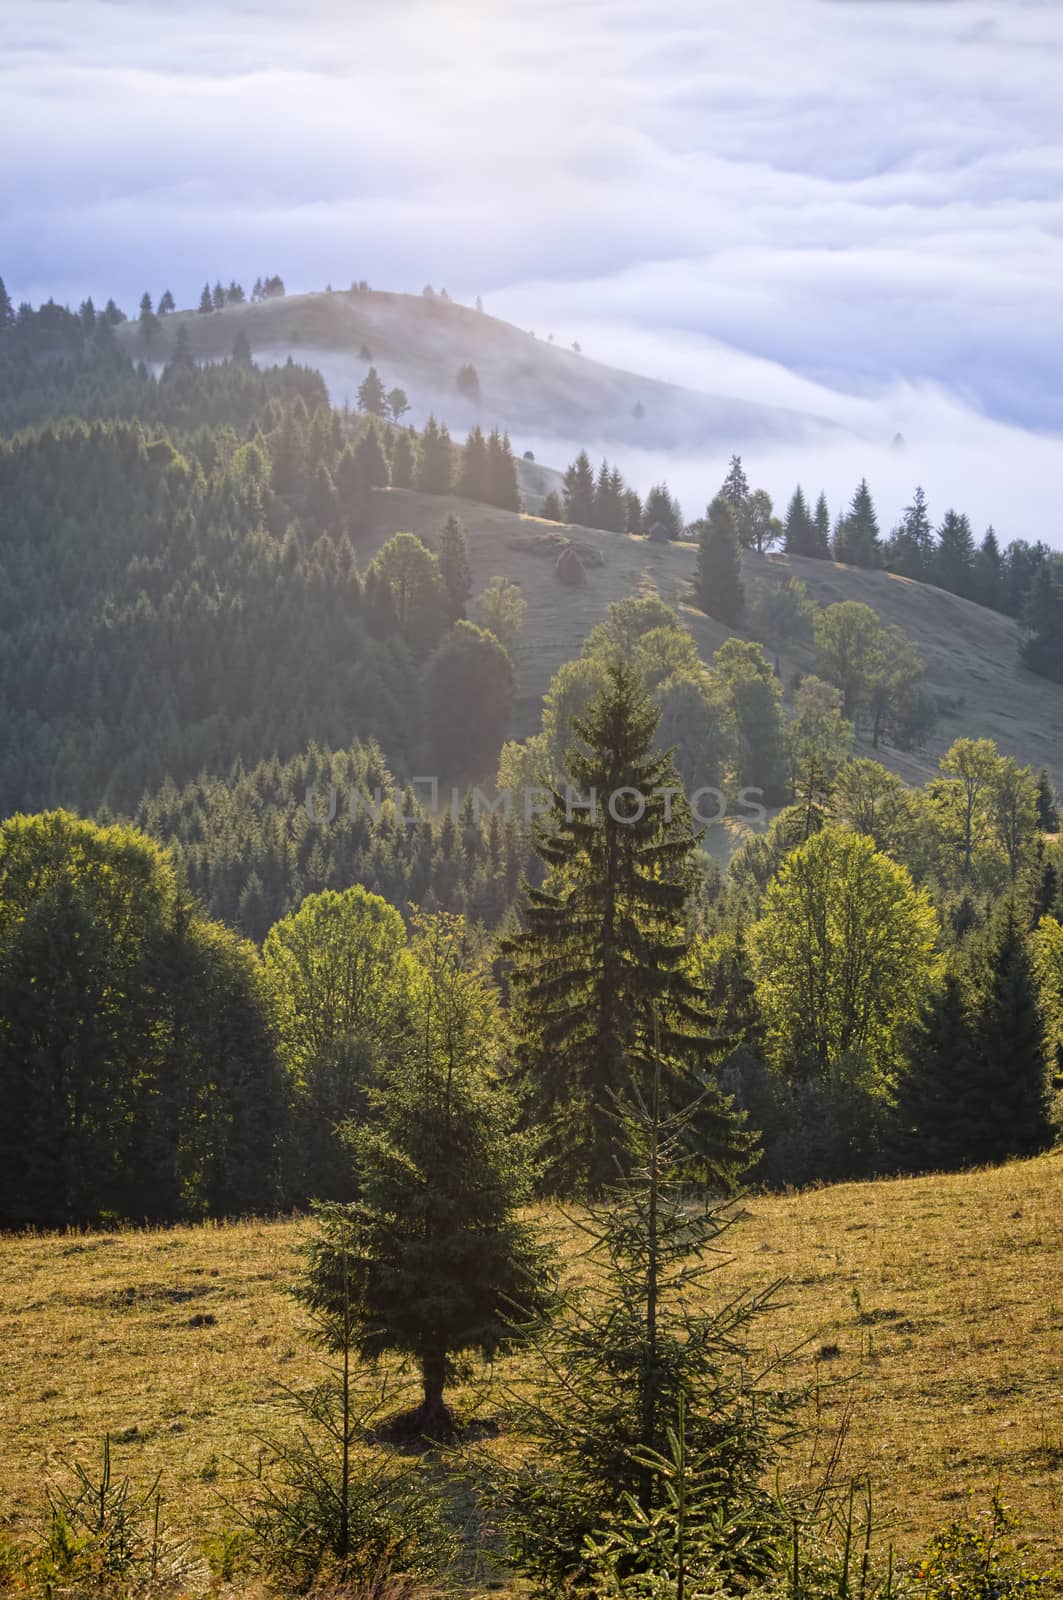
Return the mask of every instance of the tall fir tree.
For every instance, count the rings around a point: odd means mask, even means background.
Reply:
[[[741,559],[738,535],[731,504],[719,495],[709,507],[706,518],[696,526],[698,545],[695,572],[695,586],[699,603],[708,615],[731,625],[736,624],[743,616],[745,599],[741,573]]]
[[[416,487],[422,494],[449,495],[452,490],[454,470],[452,441],[445,425],[438,424],[434,416],[430,416],[422,432],[420,454],[417,470]]]
[[[467,603],[472,591],[472,580],[469,562],[468,545],[464,525],[456,515],[449,514],[440,533],[438,552],[440,568],[450,601],[451,620],[457,620],[465,617]]]
[[[494,428],[488,438],[487,445],[488,500],[490,504],[511,511],[521,511],[521,496],[519,471],[513,454],[509,435]]]
[[[821,491],[817,501],[813,519],[813,527],[814,531],[813,546],[808,554],[817,559],[829,560],[831,552],[831,528],[829,511],[825,493]]]
[[[906,507],[890,542],[887,563],[892,570],[911,579],[920,580],[927,578],[931,570],[933,551],[933,537],[923,489],[917,486],[911,505]]]
[[[966,1165],[995,1163],[1040,1152],[1053,1141],[1044,1027],[1039,1004],[1039,990],[1017,905],[1009,899],[984,935],[980,949],[975,949],[972,1018],[974,1073],[970,1090],[958,1112],[965,1124]]]
[[[0,333],[6,332],[13,326],[15,318],[14,309],[2,278],[0,278]]]
[[[784,549],[788,554],[808,556],[813,555],[816,542],[816,532],[812,517],[810,516],[802,488],[799,484],[795,489],[790,501],[784,522]]]
[[[966,516],[950,509],[946,513],[938,533],[938,542],[931,574],[934,581],[949,592],[964,597],[971,597],[974,577],[975,547],[969,521]]]
[[[593,527],[595,481],[592,467],[586,451],[582,451],[565,472],[563,482],[565,522]]]
[[[972,598],[982,605],[995,610],[1001,609],[1003,596],[1003,565],[999,542],[993,527],[989,526],[974,558],[972,581]]]
[[[855,492],[848,512],[840,522],[835,532],[833,553],[836,560],[851,565],[871,568],[881,565],[881,544],[877,517],[867,481],[862,479]]]
[[[702,994],[686,972],[689,938],[685,919],[697,841],[671,758],[653,749],[659,713],[650,703],[634,670],[619,660],[607,668],[607,681],[583,718],[572,718],[574,742],[565,759],[567,790],[554,792],[548,815],[536,830],[535,849],[549,873],[542,888],[525,887],[522,929],[502,946],[510,961],[518,1067],[532,1121],[543,1132],[548,1187],[562,1193],[601,1192],[624,1155],[612,1114],[613,1097],[624,1092],[630,1075],[645,1084],[651,1064],[654,1011],[659,1019],[660,1054],[667,1095],[702,1094],[696,1127],[703,1168],[720,1183],[729,1183],[750,1159],[751,1139],[714,1076],[719,1051]]]
[[[962,979],[950,972],[941,991],[932,997],[909,1041],[897,1088],[889,1144],[892,1156],[904,1170],[916,1172],[958,1170],[971,1163],[972,1135],[980,1137],[977,1127],[971,1129],[984,1109],[979,1094],[979,1074],[970,1008]]]
[[[490,475],[487,444],[480,425],[476,423],[469,432],[462,452],[457,487],[458,494],[464,498],[486,504],[490,499]]]

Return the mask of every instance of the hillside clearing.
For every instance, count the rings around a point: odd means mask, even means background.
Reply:
[[[1029,1162],[961,1175],[840,1186],[797,1194],[751,1198],[731,1239],[736,1258],[715,1281],[720,1294],[787,1278],[786,1302],[762,1327],[763,1343],[785,1349],[802,1343],[797,1375],[820,1383],[823,1441],[830,1440],[851,1398],[853,1413],[841,1460],[846,1473],[870,1472],[879,1512],[899,1547],[910,1550],[973,1497],[981,1505],[998,1483],[1042,1553],[1063,1557],[1063,1155],[1058,1153]],[[232,1458],[254,1460],[257,1434],[276,1426],[282,1412],[275,1384],[306,1385],[318,1361],[306,1340],[304,1316],[288,1295],[303,1224],[285,1221],[77,1235],[6,1237],[0,1244],[0,1503],[22,1529],[40,1510],[43,1474],[73,1456],[94,1457],[109,1429],[118,1468],[141,1479],[161,1470],[169,1517],[186,1531],[199,1534],[232,1521],[219,1496],[232,1489]],[[489,1387],[458,1399],[489,1417],[495,1402]]]
[[[707,617],[692,602],[691,584],[696,549],[689,543],[655,544],[641,538],[555,524],[470,502],[430,497],[403,490],[375,491],[375,531],[365,548],[365,560],[394,532],[405,529],[432,541],[452,509],[466,525],[475,593],[498,573],[518,582],[527,603],[524,631],[517,650],[518,698],[513,731],[521,739],[538,729],[542,696],[560,664],[579,655],[584,639],[612,602],[632,594],[655,594],[677,611],[706,659],[733,631]],[[933,773],[942,754],[957,737],[985,737],[1036,771],[1045,766],[1063,788],[1063,691],[1021,667],[1017,656],[1021,633],[1014,620],[936,588],[886,573],[780,554],[761,556],[746,552],[742,569],[750,600],[761,586],[799,577],[818,607],[848,600],[869,604],[887,624],[898,625],[915,644],[926,664],[926,684],[943,711],[925,749],[907,753],[882,747],[878,756],[910,782],[922,783]],[[556,580],[546,537],[559,531],[599,553],[601,565],[588,565],[586,585],[572,590]],[[811,642],[779,647],[779,666],[785,680],[815,667]]]

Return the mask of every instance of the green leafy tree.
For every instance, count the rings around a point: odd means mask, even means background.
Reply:
[[[525,1141],[515,1131],[516,1111],[497,1073],[497,1006],[491,986],[466,953],[466,935],[460,920],[440,915],[419,919],[413,950],[417,967],[416,1022],[409,1048],[393,1059],[374,1104],[375,1122],[352,1131],[350,1147],[361,1198],[312,1247],[306,1290],[308,1303],[334,1318],[350,1305],[354,1348],[369,1361],[393,1351],[418,1363],[424,1399],[409,1419],[410,1432],[441,1438],[454,1430],[445,1398],[446,1385],[464,1371],[473,1352],[489,1360],[514,1343],[516,1321],[542,1311],[551,1296],[551,1261],[522,1209],[530,1195],[532,1172]]]
[[[262,950],[267,979],[275,997],[283,1058],[292,1083],[296,1116],[293,1185],[298,1195],[330,1199],[351,1199],[350,1165],[336,1134],[349,1120],[363,1121],[369,1110],[369,1093],[391,1055],[403,1045],[411,1025],[415,971],[406,949],[405,929],[400,914],[382,898],[356,885],[339,892],[327,890],[306,897],[298,909],[271,927]]]
[[[565,760],[568,789],[554,791],[548,815],[537,831],[535,847],[549,874],[542,888],[525,887],[521,930],[503,946],[510,959],[518,1067],[532,1117],[549,1152],[548,1187],[566,1192],[601,1191],[622,1155],[610,1109],[612,1096],[624,1089],[630,1072],[645,1077],[651,1056],[653,1012],[659,1017],[661,1056],[668,1094],[701,1092],[698,1135],[703,1163],[720,1181],[730,1181],[749,1159],[750,1140],[713,1073],[718,1048],[703,997],[687,971],[689,944],[685,913],[697,840],[680,799],[675,766],[653,748],[658,716],[630,667],[619,661],[606,667],[606,684],[584,717],[572,720],[574,742]],[[573,800],[593,806],[578,811]]]
[[[960,875],[965,880],[970,878],[977,852],[993,829],[993,798],[998,769],[997,747],[988,739],[958,739],[947,751],[940,764],[940,771],[945,781],[936,786],[935,799],[946,838],[958,854]]]
[[[494,632],[460,619],[447,634],[428,662],[428,721],[437,771],[478,775],[496,758],[508,728],[515,695],[515,676],[509,654]]]
[[[819,826],[839,772],[850,752],[853,734],[852,725],[842,716],[842,692],[812,675],[803,680],[795,695],[794,718],[787,733],[792,787],[804,819],[805,838]]]
[[[781,688],[761,647],[757,644],[732,638],[725,641],[713,658],[713,671],[721,680],[732,710],[737,742],[737,780],[739,786],[758,790],[770,805],[784,800],[787,789],[787,760],[781,705]]]
[[[449,597],[438,559],[414,534],[402,532],[390,538],[377,554],[369,570],[381,582],[389,588],[399,631],[417,658],[422,659],[433,650],[448,626]]]
[[[410,410],[410,404],[406,391],[397,386],[389,390],[386,396],[386,405],[387,413],[395,424],[401,424],[402,419]]]
[[[698,602],[707,614],[729,624],[736,624],[742,617],[745,601],[738,536],[730,504],[720,496],[708,508],[707,518],[695,525],[698,546],[694,580]]]
[[[817,673],[842,691],[844,715],[851,719],[868,707],[873,683],[881,663],[882,627],[872,608],[859,602],[848,601],[823,608],[814,621]]]
[[[761,918],[748,933],[748,947],[757,1000],[774,1065],[787,1076],[828,1078],[861,1060],[886,1081],[895,1067],[906,1027],[915,1019],[937,972],[937,920],[926,890],[914,886],[907,870],[876,850],[871,840],[827,825],[788,856],[765,894]]]
[[[495,636],[507,651],[511,652],[521,633],[526,606],[519,584],[501,576],[495,576],[482,592],[476,602],[482,621],[482,626]]]

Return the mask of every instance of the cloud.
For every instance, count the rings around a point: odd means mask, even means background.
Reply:
[[[1057,354],[1063,339],[1063,14],[1054,1],[766,0],[741,8],[723,0],[678,0],[653,8],[632,0],[330,0],[184,0],[6,0],[0,75],[0,136],[17,157],[0,170],[1,270],[17,297],[115,295],[127,305],[168,285],[187,304],[204,280],[280,270],[292,288],[350,281],[417,290],[427,279],[529,326],[579,338],[597,355],[773,404],[809,403],[857,417],[870,442],[898,415],[960,476],[940,493],[957,499],[968,482],[961,440],[1006,459],[992,503],[1036,472],[1046,478],[1024,515],[1048,518],[1048,481],[1060,477],[1063,388]]]

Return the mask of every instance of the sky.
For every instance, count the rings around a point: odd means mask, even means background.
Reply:
[[[2,0],[0,17],[0,271],[14,299],[114,297],[130,311],[144,288],[193,303],[203,282],[280,272],[291,290],[366,279],[375,287],[417,290],[427,281],[527,327],[548,328],[599,357],[662,377],[851,421],[882,445],[902,430],[939,499],[981,498],[973,516],[1063,546],[1056,504],[1063,469],[1063,8],[1056,0],[677,0],[442,0],[212,0]]]

